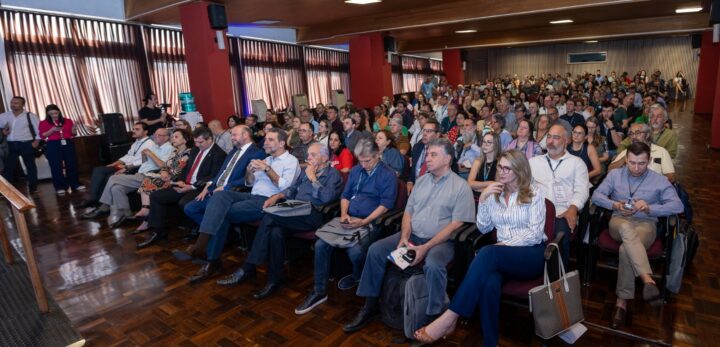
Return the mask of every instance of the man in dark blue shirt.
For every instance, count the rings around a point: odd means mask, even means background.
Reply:
[[[366,252],[369,245],[375,238],[372,223],[384,213],[394,207],[397,194],[397,179],[395,173],[380,160],[379,149],[375,142],[363,138],[358,143],[354,153],[358,159],[359,164],[352,168],[349,175],[348,181],[342,194],[340,218],[344,228],[353,229],[367,226],[371,228],[369,235],[352,247],[344,249],[353,264],[353,273],[341,279],[338,283],[339,290],[347,290],[356,286],[359,281],[365,261]],[[315,282],[313,291],[295,311],[296,314],[304,314],[327,300],[326,284],[329,277],[331,255],[334,247],[319,238],[315,245]]]
[[[318,229],[324,223],[323,216],[316,208],[338,200],[344,184],[340,172],[329,165],[329,151],[328,147],[318,143],[313,143],[307,149],[307,166],[293,185],[281,192],[272,196],[265,201],[264,208],[271,207],[282,199],[290,199],[310,202],[313,206],[309,215],[286,217],[265,213],[252,245],[251,250],[243,266],[234,273],[217,282],[221,285],[234,285],[248,278],[255,276],[257,266],[268,261],[268,277],[266,286],[253,296],[257,299],[262,299],[276,291],[281,282],[284,259],[285,241],[285,235],[291,233]]]

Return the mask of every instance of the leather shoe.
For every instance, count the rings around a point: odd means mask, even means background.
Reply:
[[[122,215],[115,218],[115,219],[108,222],[108,224],[109,228],[113,229],[114,228],[120,227],[124,222],[128,220],[128,217],[124,215]]]
[[[200,270],[190,277],[189,282],[192,284],[200,282],[205,280],[209,278],[217,272],[221,272],[222,268],[220,260],[214,260],[216,261],[211,261],[206,264],[202,266]]]
[[[76,206],[76,208],[81,209],[86,208],[93,207],[97,205],[97,201],[87,199],[85,200],[84,200],[79,204]]]
[[[278,283],[268,283],[259,291],[253,294],[253,298],[259,300],[264,299],[268,297],[280,288],[280,284]]]
[[[152,233],[151,233],[149,237],[142,242],[137,245],[137,249],[143,249],[153,245],[161,241],[167,240],[167,236],[162,236],[154,232]]]
[[[362,308],[354,318],[343,326],[343,331],[347,333],[351,333],[359,330],[366,326],[370,322],[379,315],[379,309],[370,309],[364,306]]]
[[[97,218],[103,216],[109,215],[110,213],[109,209],[103,209],[101,206],[90,211],[85,213],[80,216],[81,219],[92,219]]]
[[[616,329],[617,329],[624,326],[625,325],[626,317],[626,309],[622,308],[618,306],[615,306],[612,316],[611,321],[611,328]]]
[[[236,285],[246,280],[255,276],[255,273],[251,273],[245,272],[242,268],[238,269],[238,270],[222,279],[218,280],[216,283],[223,286],[231,286]]]
[[[660,297],[660,292],[656,284],[652,283],[645,283],[643,289],[643,299],[652,303],[657,302]]]

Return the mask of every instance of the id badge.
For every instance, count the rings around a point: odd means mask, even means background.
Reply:
[[[558,185],[554,185],[553,188],[553,193],[555,200],[555,204],[558,205],[565,205],[569,202],[570,198],[570,197],[562,186]]]
[[[67,145],[67,141],[65,139],[61,139],[60,144],[61,142],[62,147],[63,146]]]

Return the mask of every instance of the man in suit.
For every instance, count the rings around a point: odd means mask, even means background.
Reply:
[[[439,122],[433,119],[428,119],[421,130],[422,134],[421,141],[416,144],[412,149],[411,158],[411,169],[407,184],[408,193],[410,193],[417,178],[425,174],[427,169],[424,165],[425,161],[425,145],[432,140],[440,137],[440,132],[441,128]]]
[[[259,148],[253,143],[251,130],[246,125],[236,125],[232,130],[231,136],[234,148],[226,157],[222,166],[215,177],[206,183],[202,191],[191,201],[185,205],[184,210],[185,214],[197,224],[201,224],[209,199],[216,192],[233,190],[245,186],[245,176],[246,170],[251,160],[264,158],[265,154],[263,150]],[[205,250],[209,236],[200,234],[196,243],[189,250],[191,254],[198,250]]]
[[[147,239],[137,245],[138,249],[145,248],[167,238],[166,220],[167,210],[171,205],[178,204],[182,209],[189,202],[194,200],[205,186],[219,171],[226,157],[226,153],[214,140],[213,134],[209,128],[198,128],[193,131],[193,136],[196,147],[191,150],[187,165],[183,169],[178,181],[173,183],[174,187],[158,190],[150,194],[150,212],[148,216],[148,226],[154,230]]]

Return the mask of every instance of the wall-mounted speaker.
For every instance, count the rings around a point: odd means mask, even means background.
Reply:
[[[701,48],[702,44],[702,34],[700,33],[695,33],[691,35],[691,39],[692,47],[693,49],[697,49]]]
[[[385,52],[395,52],[397,51],[396,44],[396,40],[392,37],[386,36],[383,38],[384,48]]]
[[[345,106],[347,103],[346,95],[345,95],[343,90],[333,90],[332,93],[332,101],[333,105],[339,108]]]
[[[209,4],[207,8],[211,28],[217,30],[222,30],[227,29],[228,26],[225,8],[223,5],[215,4]]]
[[[121,144],[129,142],[128,132],[125,127],[125,123],[123,115],[119,113],[113,113],[111,114],[102,114],[100,115],[102,127],[102,130],[105,135],[105,142],[109,144]]]
[[[714,24],[720,23],[720,0],[712,0],[711,5],[709,22],[711,25]]]

